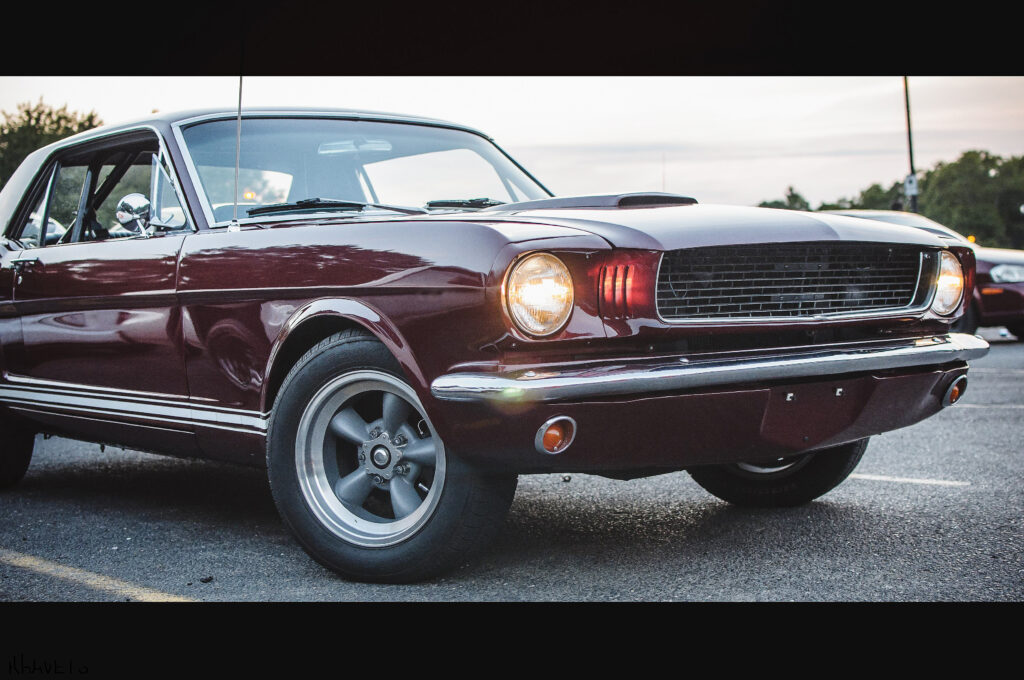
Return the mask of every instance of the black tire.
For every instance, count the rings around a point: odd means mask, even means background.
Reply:
[[[977,303],[972,300],[967,310],[957,321],[952,324],[950,330],[954,332],[970,334],[972,335],[976,333],[979,326],[979,317],[977,309]]]
[[[34,447],[35,433],[16,422],[7,418],[0,418],[0,431],[2,438],[0,445],[0,489],[6,489],[17,485],[23,478],[30,464]]]
[[[402,480],[419,487],[418,479],[400,480],[399,475],[410,477],[408,462],[390,471],[395,475],[384,480],[366,470],[377,455],[357,459],[367,445],[353,444],[334,432],[335,421],[346,411],[364,410],[377,393],[357,390],[376,379],[393,381],[382,386],[412,392],[395,357],[369,333],[356,329],[340,332],[320,342],[300,359],[285,378],[274,405],[268,430],[267,467],[273,498],[286,525],[311,557],[347,578],[360,581],[401,583],[426,579],[461,565],[495,537],[514,497],[518,476],[486,474],[447,452],[415,397],[403,397],[412,411],[394,432],[407,432],[408,438],[423,437],[438,456],[434,467],[411,465],[431,473],[429,491],[421,491],[421,503],[411,515],[400,515],[391,490]],[[361,471],[374,481],[365,504],[377,503],[372,511],[357,501],[346,505],[339,490],[343,478],[362,483]],[[318,477],[307,472],[305,460],[319,454],[323,470],[336,460],[335,481],[317,485]],[[327,419],[328,424],[319,449],[307,442],[317,442],[316,418]],[[415,518],[412,526],[396,532],[388,539],[387,528]],[[405,461],[401,453],[414,447],[410,440],[404,449],[391,448],[394,461]],[[385,531],[385,538],[355,533],[364,529]],[[383,401],[379,421],[386,426],[387,406]],[[409,418],[420,417],[413,435]],[[366,544],[371,540],[393,541],[388,545]],[[387,443],[399,443],[401,435],[392,434]],[[381,497],[389,499],[391,511],[382,504]],[[366,524],[364,514],[372,516],[371,524]],[[381,448],[379,434],[374,452]],[[329,510],[335,503],[344,510]],[[356,390],[350,397],[345,389]],[[386,401],[388,391],[380,391]]]
[[[737,505],[752,507],[787,507],[805,504],[823,495],[834,488],[850,475],[861,459],[868,443],[866,439],[807,454],[781,459],[775,463],[714,465],[689,469],[689,473],[699,485],[718,498]]]
[[[1010,333],[1017,337],[1018,341],[1024,341],[1024,322],[1019,324],[1008,324],[1007,327]]]

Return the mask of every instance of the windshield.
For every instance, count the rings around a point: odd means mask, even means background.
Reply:
[[[437,209],[426,204],[438,201],[454,202],[444,209],[475,209],[472,198],[508,203],[548,197],[548,193],[486,139],[466,131],[411,124],[319,118],[249,118],[242,121],[238,183],[238,218],[245,219],[248,210],[278,204],[295,204],[312,199]],[[232,220],[236,145],[236,119],[197,123],[182,130],[184,141],[196,171],[214,224]]]

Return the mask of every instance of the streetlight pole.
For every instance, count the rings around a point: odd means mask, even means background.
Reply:
[[[903,81],[905,100],[905,106],[908,144],[910,167],[910,172],[905,181],[905,193],[910,203],[909,208],[911,212],[918,212],[917,197],[918,191],[914,164],[909,100],[908,77],[904,76]]]

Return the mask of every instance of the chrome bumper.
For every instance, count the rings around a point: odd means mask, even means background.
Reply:
[[[640,394],[672,390],[703,388],[762,381],[785,380],[860,372],[934,365],[982,357],[989,351],[989,344],[979,336],[953,333],[945,336],[926,337],[900,344],[806,350],[769,357],[764,356],[705,360],[681,358],[670,361],[608,362],[555,370],[519,370],[496,373],[455,373],[442,376],[432,382],[431,391],[436,398],[453,401],[541,402],[579,399],[621,394]]]

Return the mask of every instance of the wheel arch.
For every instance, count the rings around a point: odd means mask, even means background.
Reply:
[[[362,302],[347,298],[326,298],[312,301],[295,311],[282,328],[272,346],[265,371],[265,379],[260,400],[261,411],[265,413],[270,411],[285,377],[297,361],[312,347],[327,337],[347,329],[360,328],[367,330],[389,350],[398,361],[411,385],[421,396],[429,392],[429,387],[403,336],[387,318],[377,310]]]

